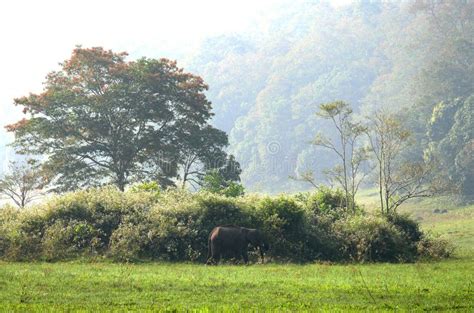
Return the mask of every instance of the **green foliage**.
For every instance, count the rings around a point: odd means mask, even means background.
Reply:
[[[144,193],[142,192],[150,193],[154,194],[157,199],[160,195],[162,190],[158,182],[154,181],[148,181],[150,182],[145,182],[136,184],[134,185],[130,188],[130,192],[135,193]]]
[[[330,152],[316,150],[307,144],[318,131],[328,131],[328,123],[314,119],[315,104],[340,99],[358,105],[370,89],[371,84],[380,72],[380,67],[390,66],[378,52],[383,39],[379,18],[384,5],[379,3],[369,4],[357,4],[346,10],[337,10],[324,3],[299,2],[283,4],[268,25],[257,25],[273,31],[256,36],[252,34],[242,34],[208,39],[193,60],[194,67],[212,87],[209,91],[209,98],[216,103],[214,123],[230,134],[230,151],[243,166],[242,181],[246,187],[253,191],[282,192],[300,190],[309,186],[287,178],[310,169],[319,177],[324,169],[335,165]],[[327,135],[331,138],[334,132],[329,129]],[[388,6],[393,13],[393,5]],[[240,49],[231,49],[237,45]],[[214,55],[211,62],[209,55]],[[353,109],[358,112],[359,106]]]
[[[412,219],[407,215],[396,214],[394,213],[387,216],[388,221],[401,231],[407,238],[408,242],[419,242],[423,238],[423,234],[418,223]]]
[[[346,208],[345,204],[346,200],[345,196],[342,190],[338,189],[334,190],[326,187],[319,187],[315,192],[306,194],[306,204],[309,210],[313,211],[317,215],[321,215],[321,214],[334,216],[336,220],[341,217],[345,212],[344,208]]]
[[[445,240],[437,238],[424,238],[418,242],[417,247],[417,252],[421,260],[422,259],[441,259],[448,258],[452,256],[454,252],[454,248],[452,244]]]
[[[76,257],[82,254],[88,255],[90,256],[96,254],[98,249],[103,250],[103,243],[100,234],[100,230],[95,229],[92,225],[86,222],[73,220],[67,222],[60,220],[58,220],[47,227],[43,236],[42,237],[42,257],[49,261],[64,259],[72,257]]]
[[[423,255],[432,250],[416,248],[421,239],[426,241],[421,247],[435,246],[419,232],[417,224],[404,217],[384,218],[340,211],[341,192],[322,189],[313,194],[283,195],[274,197],[253,195],[235,198],[209,192],[192,193],[178,189],[163,191],[157,196],[155,191],[143,191],[135,190],[123,193],[114,188],[103,188],[76,192],[57,197],[42,205],[22,211],[7,207],[0,211],[0,258],[6,260],[55,260],[101,256],[120,261],[134,261],[147,259],[177,261],[205,261],[207,256],[208,235],[215,226],[230,224],[261,229],[266,235],[271,247],[269,254],[270,259],[303,262],[318,260],[345,261],[411,261],[418,257],[417,251],[423,251]],[[433,255],[442,255],[441,249]]]
[[[243,196],[245,192],[245,190],[242,184],[237,183],[233,182],[230,182],[227,187],[222,190],[222,194],[228,197],[236,197]]]
[[[21,214],[10,209],[2,212],[9,212],[15,216],[14,220],[10,218],[5,220],[2,237],[10,243],[8,248],[5,248],[4,257],[18,260],[43,258],[48,260],[74,257],[80,254],[87,255],[94,255],[107,252],[112,233],[118,228],[123,220],[132,219],[137,223],[145,220],[143,216],[157,200],[153,192],[131,192],[125,194],[112,187],[77,192],[56,197],[45,204]]]
[[[358,215],[360,216],[341,221],[336,224],[336,229],[340,237],[347,242],[343,246],[343,252],[349,258],[359,262],[374,261],[387,261],[391,262],[412,261],[416,259],[416,250],[411,249],[416,241],[407,240],[407,236],[398,228],[383,217]]]
[[[184,195],[175,191],[162,198],[156,207],[151,211],[150,218],[153,227],[149,233],[150,241],[149,252],[151,257],[166,260],[179,260],[204,261],[207,257],[208,235],[215,226],[228,224],[232,224],[249,227],[256,224],[251,214],[235,200],[220,195],[209,193],[202,193],[194,195],[185,192]]]
[[[203,179],[203,184],[202,189],[214,193],[218,193],[224,188],[225,184],[224,178],[217,172],[216,171],[212,171],[206,175]]]
[[[140,223],[136,223],[125,221],[124,220],[113,232],[110,239],[109,250],[108,254],[116,260],[121,261],[135,261],[146,256],[143,252],[146,248],[149,241],[148,237],[148,225]]]
[[[256,207],[256,213],[262,224],[263,231],[267,234],[270,239],[270,245],[272,248],[272,254],[290,259],[299,260],[304,260],[308,257],[305,253],[306,230],[305,223],[306,215],[303,207],[299,205],[294,199],[286,196],[280,196],[274,198],[266,197],[262,198],[258,203]]]
[[[220,194],[224,195],[228,197],[236,197],[244,195],[245,191],[243,185],[231,180],[226,180],[226,177],[217,170],[211,170],[208,174],[204,176],[202,184],[202,190],[204,190],[213,193]]]
[[[181,171],[180,177],[183,189],[189,183],[195,188],[197,184],[201,184],[202,177],[205,176],[206,172],[213,171],[217,172],[221,174],[225,173],[229,176],[228,180],[240,181],[240,174],[241,172],[239,164],[232,155],[228,156],[224,149],[228,144],[227,134],[208,125],[201,129],[197,128],[190,131],[188,135],[182,139],[179,143],[182,156],[180,159]]]

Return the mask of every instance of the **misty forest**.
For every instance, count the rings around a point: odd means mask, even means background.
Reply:
[[[82,310],[264,311],[473,310],[474,304],[474,2],[470,0],[354,1],[338,7],[329,1],[276,1],[250,29],[205,37],[188,53],[165,55],[138,53],[132,43],[128,49],[80,44],[70,47],[70,55],[44,74],[40,91],[25,89],[3,106],[0,155],[0,302],[7,311]]]

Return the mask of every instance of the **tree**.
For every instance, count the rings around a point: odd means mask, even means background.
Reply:
[[[24,162],[10,162],[8,173],[4,175],[0,179],[0,194],[3,195],[13,201],[18,207],[22,209],[36,199],[44,195],[43,189],[47,183],[48,179],[47,175],[39,169],[37,161],[33,160],[29,160]]]
[[[182,156],[180,159],[182,188],[185,188],[188,183],[196,188],[201,182],[207,171],[223,165],[222,162],[228,156],[223,149],[228,145],[227,135],[223,132],[208,125],[202,129],[197,127],[180,143],[182,145],[181,150]]]
[[[211,170],[203,177],[202,182],[202,189],[210,192],[224,195],[230,197],[236,197],[244,195],[244,187],[240,184],[234,181],[226,180],[224,176],[217,170]]]
[[[244,194],[244,188],[242,184],[240,184],[240,175],[242,171],[239,164],[235,159],[233,155],[230,155],[224,159],[218,159],[206,165],[207,170],[205,175],[203,175],[199,183],[203,189],[215,193],[217,193],[232,197],[240,196]]]
[[[429,143],[424,153],[429,157],[439,160],[445,183],[454,187],[454,193],[459,195],[465,200],[472,201],[474,194],[474,99],[474,95],[467,98],[458,98],[438,103],[435,107],[428,125],[428,133]]]
[[[240,165],[233,155],[229,155],[222,159],[218,159],[216,163],[211,163],[209,169],[211,170],[215,169],[223,179],[227,182],[231,182],[240,183],[240,175],[242,172]]]
[[[381,213],[387,215],[395,212],[398,207],[406,201],[413,198],[426,197],[432,196],[435,192],[432,173],[433,169],[433,163],[411,161],[403,157],[404,151],[410,148],[413,142],[410,139],[411,134],[394,115],[389,114],[382,111],[376,111],[369,120],[370,126],[367,132],[376,165],[376,170],[377,176],[376,183],[379,189],[379,196]]]
[[[319,132],[312,144],[326,148],[334,152],[341,163],[325,172],[330,181],[334,182],[342,188],[345,194],[346,205],[348,209],[355,210],[355,197],[366,174],[362,172],[362,165],[368,158],[367,153],[367,149],[361,145],[361,138],[365,133],[366,129],[361,123],[353,121],[353,112],[349,105],[341,100],[320,105],[320,110],[317,114],[324,119],[330,120],[337,131],[337,139],[332,140]]]
[[[165,59],[154,59],[142,58],[136,61],[125,62],[126,53],[116,53],[99,48],[84,49],[77,46],[70,59],[61,64],[62,69],[48,74],[43,92],[16,99],[14,104],[23,106],[27,118],[6,127],[16,135],[14,145],[21,154],[46,155],[46,160],[42,165],[54,174],[54,183],[58,190],[69,190],[77,188],[112,183],[123,191],[126,185],[134,181],[158,181],[162,185],[173,184],[183,155],[179,143],[188,137],[194,129],[213,129],[207,124],[211,116],[211,104],[203,93],[208,88],[200,77],[185,72],[176,66],[176,62]]]

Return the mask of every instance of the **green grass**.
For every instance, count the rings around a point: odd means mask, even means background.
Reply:
[[[205,311],[226,310],[230,311],[247,310],[334,310],[444,310],[455,309],[467,311],[474,310],[474,282],[472,262],[468,260],[452,260],[439,263],[347,265],[268,265],[207,267],[203,265],[179,264],[142,264],[134,265],[97,263],[93,264],[79,263],[34,264],[10,263],[0,264],[0,301],[4,310],[32,311],[81,310],[95,311],[99,309],[118,310],[152,310],[193,309]]]
[[[298,265],[290,264],[274,264],[243,266],[224,266],[212,267],[196,264],[145,263],[141,264],[123,264],[75,262],[71,263],[0,263],[0,311],[34,311],[38,312],[75,311],[179,311],[188,310],[201,312],[250,310],[257,311],[418,311],[451,311],[474,312],[474,206],[458,207],[443,199],[408,203],[400,209],[420,221],[423,229],[450,241],[458,248],[453,259],[436,262],[423,262],[412,264],[353,264],[339,265],[317,264]],[[362,203],[369,204],[374,200],[374,191],[364,191]],[[433,209],[448,209],[446,214],[435,214]]]

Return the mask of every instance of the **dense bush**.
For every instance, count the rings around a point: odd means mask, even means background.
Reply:
[[[242,226],[251,227],[257,223],[245,204],[234,199],[206,192],[194,195],[176,191],[169,191],[158,203],[153,209],[150,215],[150,220],[154,226],[150,234],[150,257],[172,260],[197,260],[204,261],[207,256],[207,247],[208,235],[213,228],[218,225],[233,224]]]
[[[341,206],[344,197],[339,191],[323,190],[313,193],[293,195],[270,196],[252,195],[233,197],[207,192],[192,193],[175,189],[165,191],[143,188],[134,188],[123,194],[112,187],[75,192],[54,198],[42,205],[22,211],[7,206],[0,210],[0,258],[7,260],[56,260],[92,256],[108,257],[120,261],[152,260],[189,261],[203,262],[207,257],[207,242],[210,231],[217,225],[232,224],[264,230],[271,246],[270,257],[277,260],[304,262],[318,260],[343,261],[388,261],[392,262],[411,261],[428,256],[445,257],[449,255],[448,246],[424,237],[417,224],[405,216],[394,215],[387,217],[368,215],[361,211],[348,213]]]
[[[335,229],[343,245],[343,257],[360,262],[373,261],[387,261],[391,262],[404,261],[412,261],[417,256],[411,247],[417,244],[407,240],[404,233],[384,217],[371,215],[369,216],[359,215],[339,221],[335,224]]]
[[[93,254],[102,248],[101,234],[101,230],[97,229],[88,222],[73,220],[67,222],[59,220],[47,227],[42,237],[42,253],[45,259],[50,260],[56,260],[79,255],[83,253],[88,254]]]
[[[303,227],[302,228],[304,214],[299,206],[291,199],[282,196],[277,198],[272,198],[266,197],[258,201],[256,208],[256,213],[260,222],[260,226],[270,239],[270,244],[275,255],[284,256],[290,255],[299,256],[301,255],[303,235],[302,233]]]
[[[451,257],[454,251],[454,247],[446,240],[430,238],[428,237],[423,237],[417,244],[417,250],[419,258],[424,259],[431,259],[435,258],[438,259],[447,258]]]

